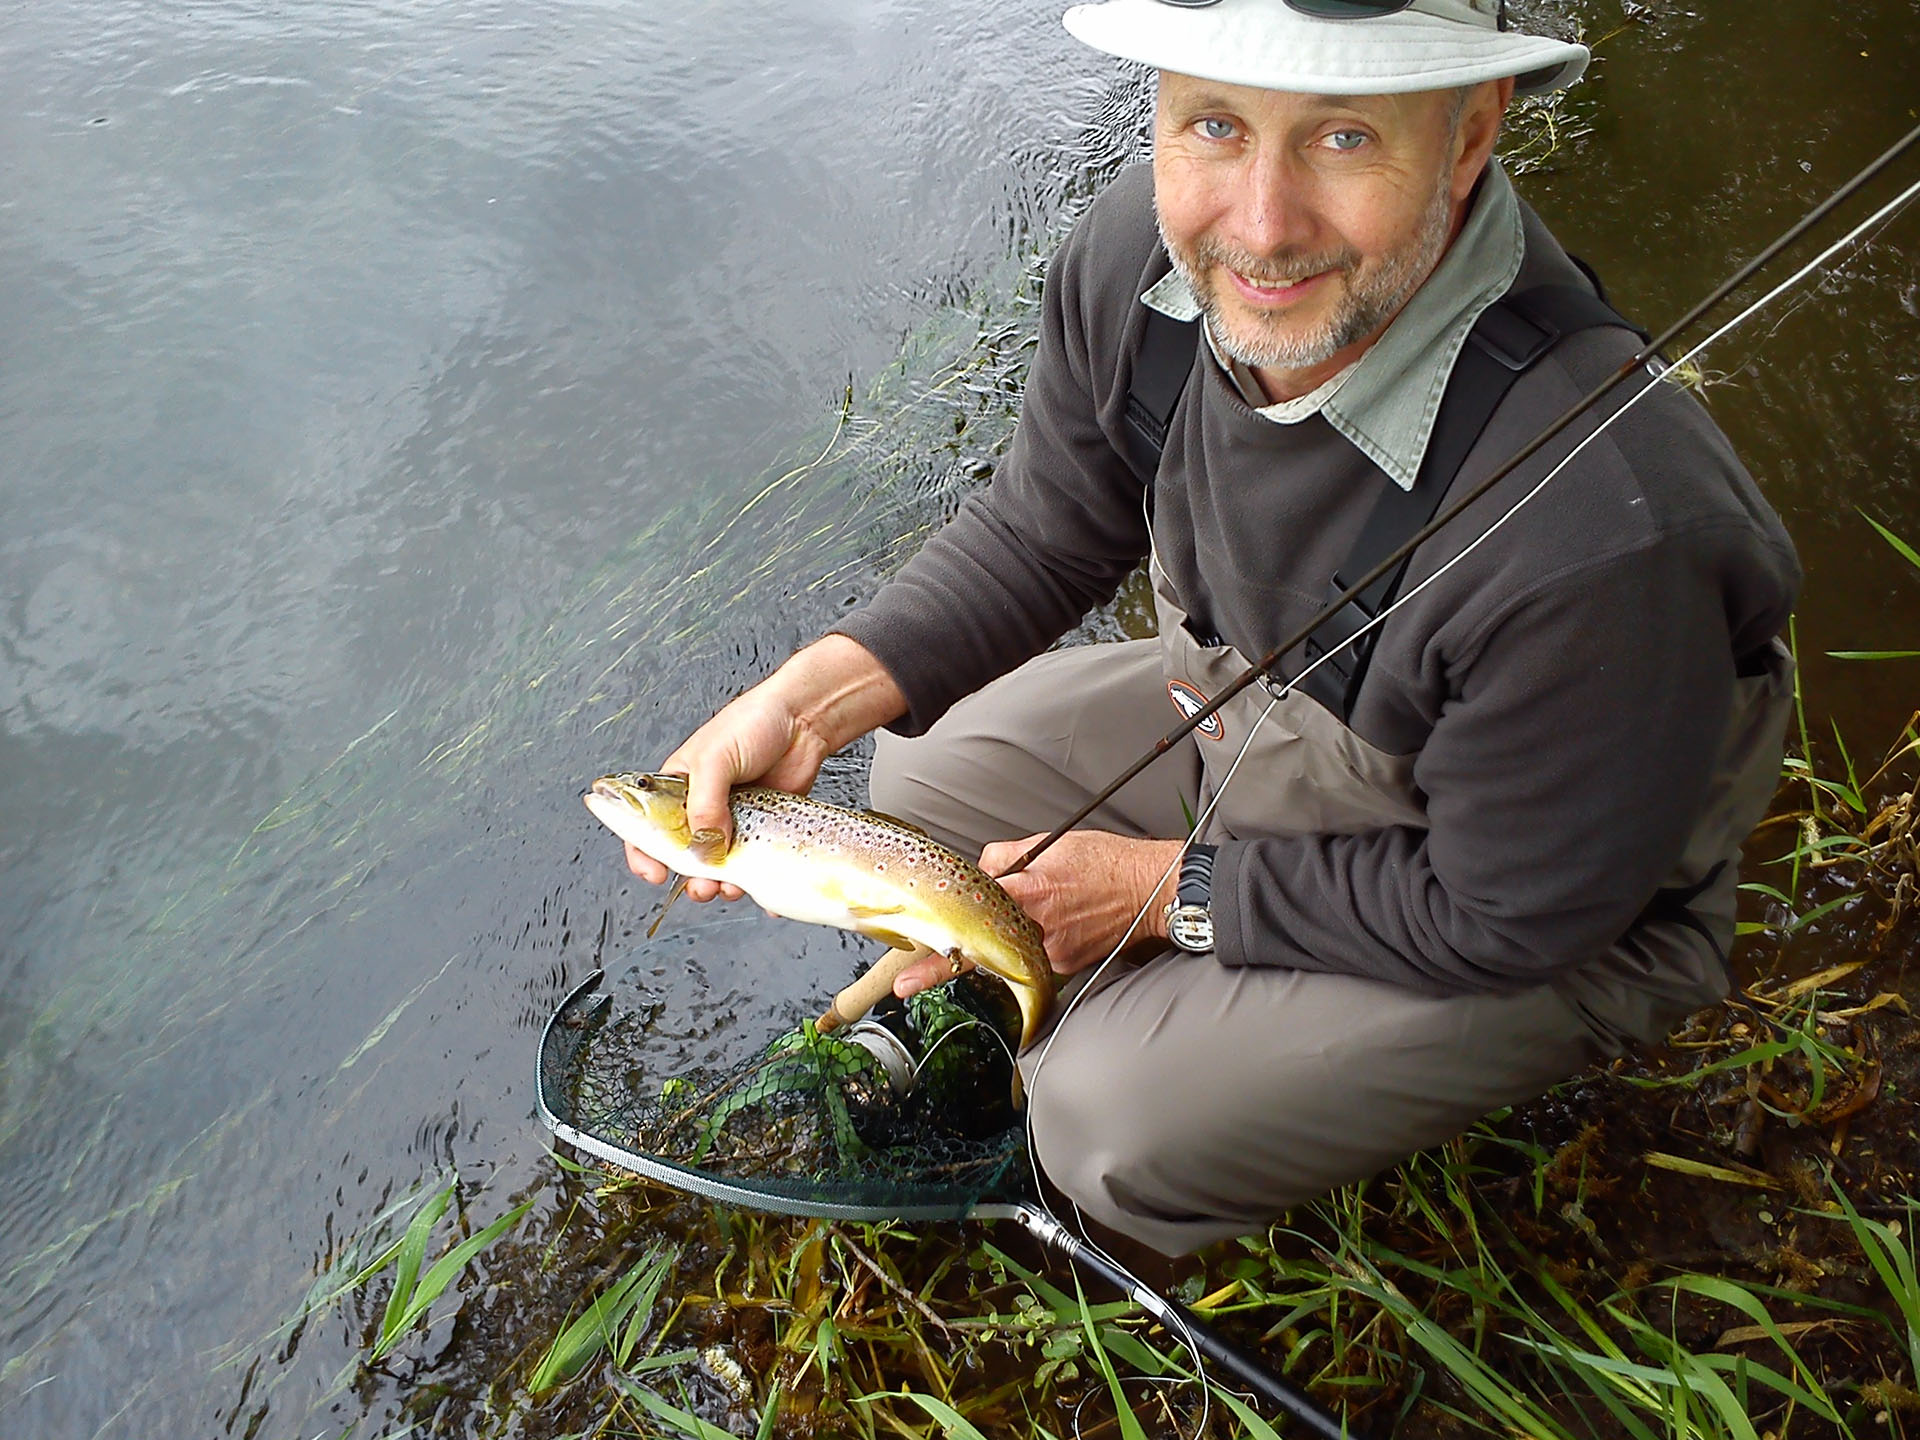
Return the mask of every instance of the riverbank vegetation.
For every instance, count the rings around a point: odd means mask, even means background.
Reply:
[[[1920,1433],[1919,1142],[1908,1098],[1920,1092],[1919,977],[1908,970],[1917,879],[1913,789],[1920,733],[1911,723],[1877,765],[1811,728],[1803,710],[1775,806],[1750,846],[1735,996],[1693,1017],[1661,1050],[1587,1074],[1381,1176],[1293,1213],[1268,1231],[1147,1274],[1366,1434],[1425,1436],[1859,1438]],[[453,1184],[385,1217],[390,1237],[346,1249],[331,1290],[361,1344],[354,1409],[384,1432],[532,1436],[1161,1436],[1209,1433],[1255,1439],[1287,1430],[1223,1389],[1204,1399],[1185,1350],[1127,1303],[1093,1292],[1010,1225],[852,1225],[728,1212],[559,1155],[547,1190],[449,1227]]]

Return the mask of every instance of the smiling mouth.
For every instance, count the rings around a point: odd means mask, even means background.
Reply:
[[[1324,270],[1296,278],[1273,280],[1256,279],[1228,268],[1227,273],[1244,296],[1256,302],[1270,304],[1288,302],[1303,294],[1317,283],[1333,274],[1333,270]]]

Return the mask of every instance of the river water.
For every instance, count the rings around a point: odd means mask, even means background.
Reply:
[[[652,943],[640,936],[657,895],[630,881],[576,795],[595,772],[655,759],[704,714],[860,598],[992,459],[1032,320],[1030,262],[1136,139],[1144,85],[1061,32],[1055,0],[698,0],[672,8],[570,0],[205,0],[191,7],[51,0],[0,15],[0,1242],[0,1435],[379,1433],[383,1416],[336,1388],[357,1332],[325,1312],[287,1343],[307,1289],[388,1206],[452,1175],[479,1223],[549,1172],[530,1085],[537,1030],[567,987],[603,960],[628,998],[658,1003],[688,1054],[754,1044],[852,972],[853,948],[740,909],[685,907]],[[1920,3],[1678,7],[1559,1],[1520,13],[1602,38],[1600,65],[1556,118],[1558,147],[1521,187],[1633,314],[1663,322],[1915,120]],[[1855,512],[1920,539],[1920,216],[1909,214],[1818,292],[1708,358],[1711,403],[1801,542],[1809,571],[1802,650],[1920,646],[1920,579]],[[1916,703],[1912,669],[1811,658],[1811,699],[1865,752],[1889,742]],[[859,797],[857,756],[822,782],[829,798]]]

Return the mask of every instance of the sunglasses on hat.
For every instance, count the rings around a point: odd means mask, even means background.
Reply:
[[[1332,19],[1354,19],[1378,17],[1400,12],[1414,4],[1416,0],[1284,0],[1288,7],[1311,18]],[[1164,3],[1181,8],[1203,8],[1219,3],[1219,0],[1160,0]],[[1498,29],[1506,30],[1506,0],[1498,0]]]

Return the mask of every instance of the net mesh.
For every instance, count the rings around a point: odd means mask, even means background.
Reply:
[[[808,1020],[738,1067],[661,1074],[645,1014],[615,1014],[597,973],[567,997],[549,1023],[541,1045],[539,1084],[542,1116],[557,1134],[604,1160],[708,1198],[782,1212],[868,1219],[958,1217],[987,1202],[1018,1202],[1033,1192],[1014,1086],[1011,1039],[1018,1020],[1003,986],[972,976],[887,1005],[850,1030],[821,1035]]]

